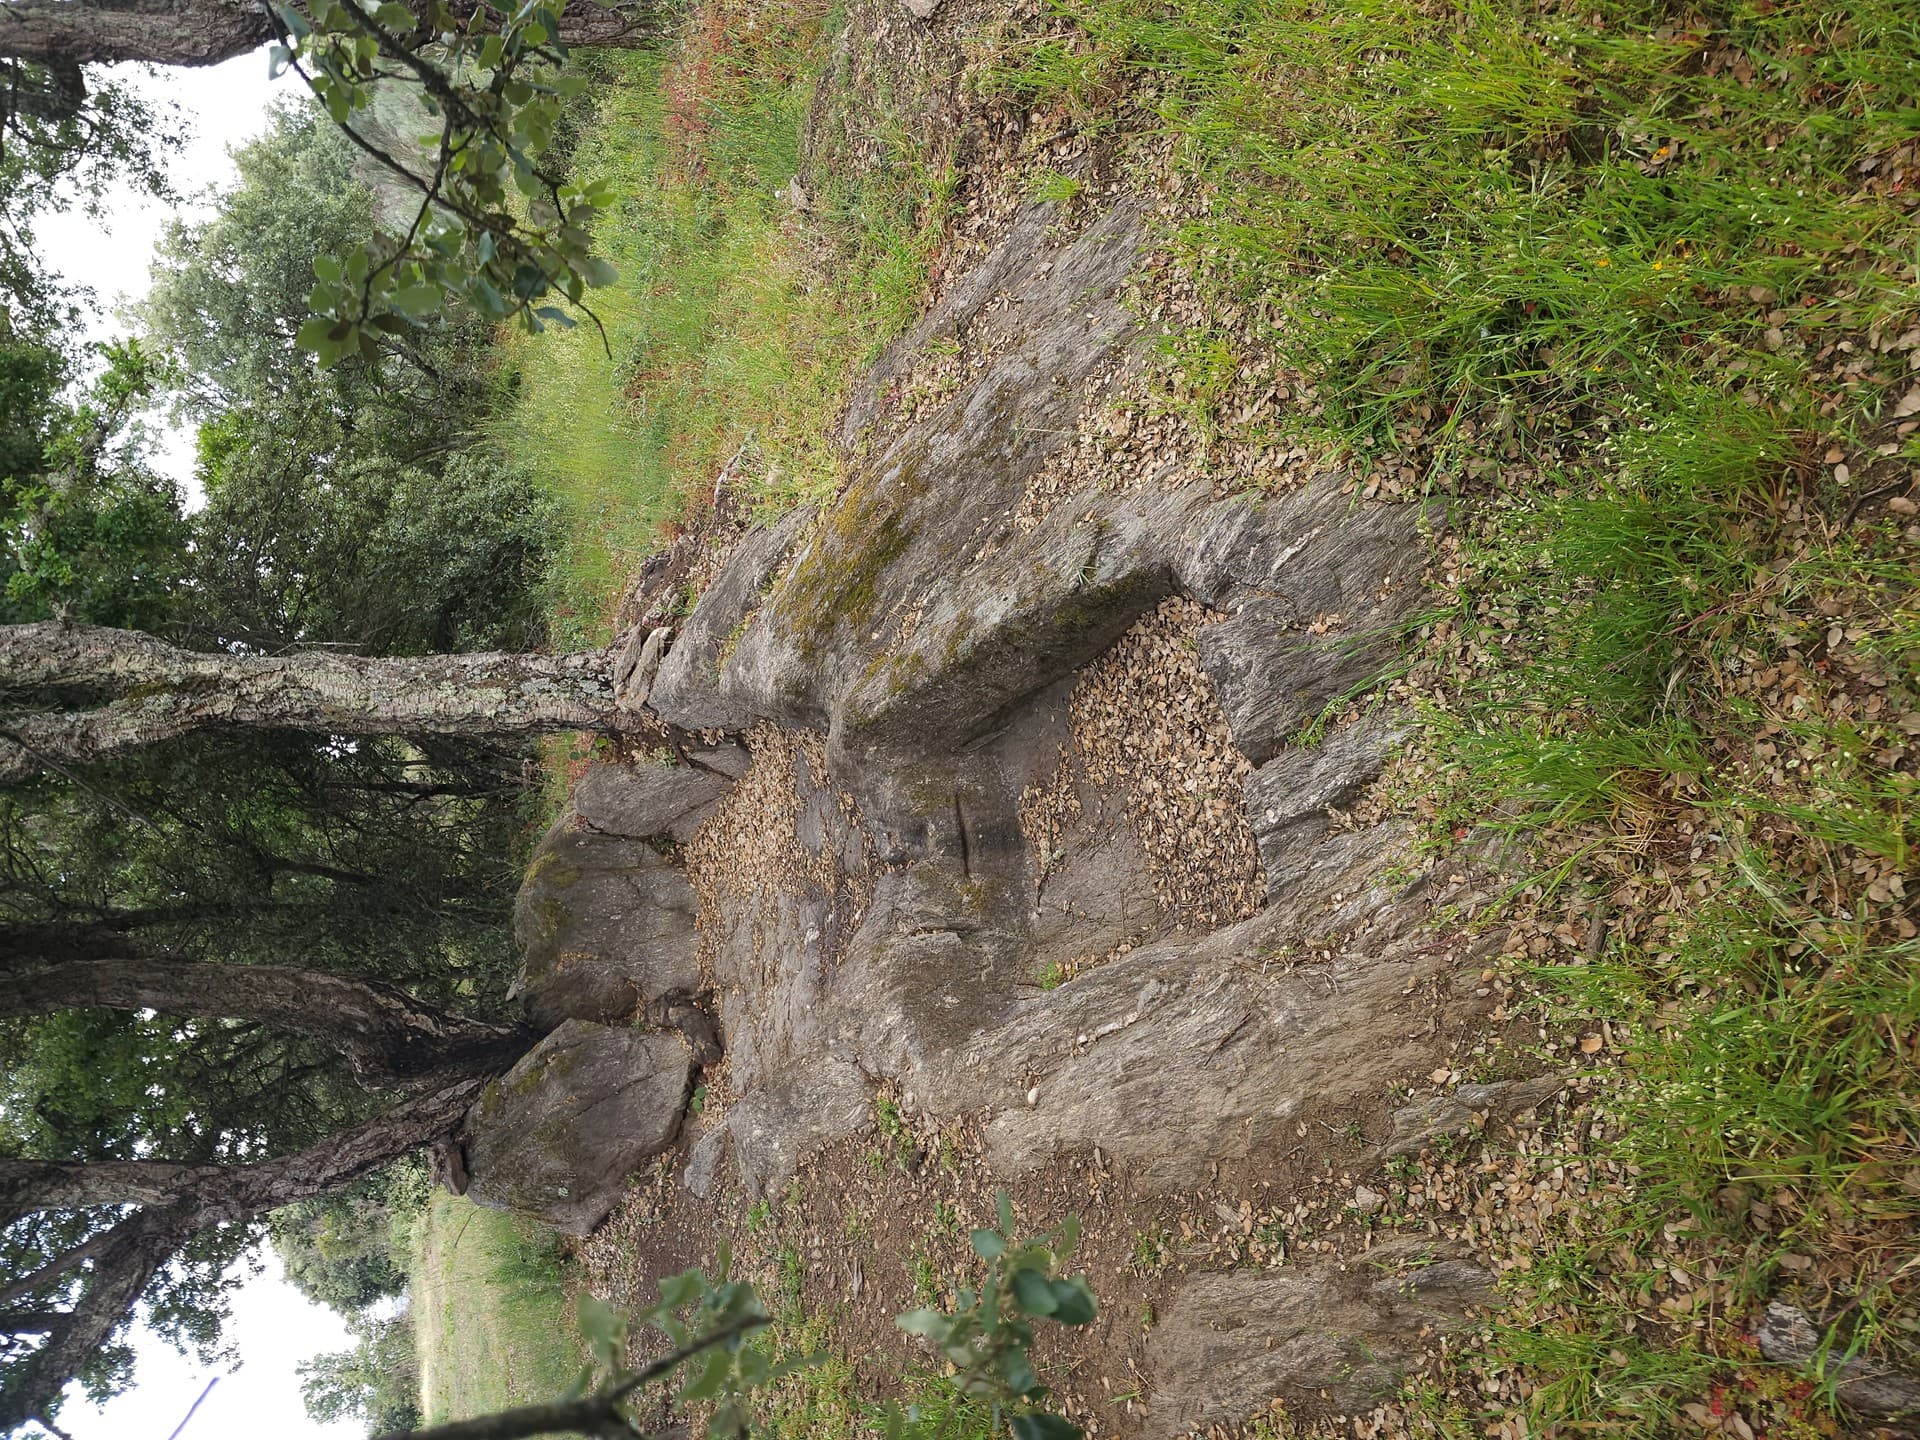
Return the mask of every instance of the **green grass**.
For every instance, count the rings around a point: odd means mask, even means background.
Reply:
[[[1920,11],[1892,0],[1737,0],[1712,15],[1616,0],[1567,8],[1484,0],[1062,0],[1054,37],[1004,59],[992,87],[1084,127],[1127,123],[1173,136],[1178,167],[1208,201],[1171,239],[1208,310],[1236,321],[1168,336],[1155,399],[1230,441],[1300,443],[1345,460],[1364,494],[1457,496],[1444,609],[1414,638],[1437,778],[1421,798],[1442,845],[1494,825],[1539,843],[1507,917],[1626,895],[1638,908],[1593,963],[1538,962],[1531,976],[1559,1018],[1608,1018],[1631,1038],[1612,1151],[1642,1177],[1603,1235],[1576,1237],[1536,1268],[1561,1277],[1553,1302],[1494,1348],[1546,1378],[1528,1402],[1541,1425],[1658,1426],[1739,1358],[1737,1325],[1760,1297],[1794,1284],[1782,1258],[1816,1259],[1836,1315],[1833,1344],[1913,1359],[1920,1334],[1910,1279],[1920,1250],[1920,1194],[1907,1182],[1920,1140],[1911,1061],[1920,1021],[1913,921],[1902,889],[1920,834],[1910,743],[1920,671],[1909,520],[1872,504],[1911,485],[1920,434],[1897,426],[1920,320],[1920,259],[1909,192],[1920,119]],[[1630,1294],[1665,1225],[1677,1221],[1729,1279],[1734,1322],[1673,1334]],[[1302,398],[1269,418],[1238,402],[1280,381]],[[1113,96],[1144,80],[1153,108],[1115,111]],[[1765,1224],[1728,1196],[1765,1197]]]
[[[558,1398],[576,1379],[584,1358],[552,1234],[531,1223],[436,1191],[414,1230],[410,1292],[421,1378],[423,1415],[429,1425]]]
[[[784,1304],[779,1320],[760,1341],[775,1363],[811,1355],[815,1361],[781,1380],[767,1393],[757,1413],[756,1430],[774,1440],[861,1440],[885,1432],[887,1407],[896,1403],[909,1420],[928,1427],[915,1433],[945,1440],[995,1440],[1006,1433],[988,1405],[961,1395],[948,1377],[911,1366],[880,1402],[872,1398],[855,1365],[836,1342],[832,1316],[819,1313],[803,1318],[796,1303]]]
[[[764,513],[834,493],[841,471],[828,433],[854,369],[913,316],[944,220],[945,178],[900,150],[894,162],[863,178],[839,181],[798,214],[782,193],[799,168],[802,129],[830,40],[823,0],[790,0],[761,9],[712,0],[695,12],[681,41],[669,51],[602,57],[601,103],[575,154],[579,174],[615,180],[624,198],[597,222],[596,249],[619,269],[618,283],[593,293],[594,324],[506,340],[519,379],[517,399],[497,423],[500,442],[556,488],[568,518],[568,540],[554,569],[552,606],[557,634],[570,641],[602,640],[630,574],[662,541],[661,527],[701,511],[723,466],[740,453],[739,477]]]

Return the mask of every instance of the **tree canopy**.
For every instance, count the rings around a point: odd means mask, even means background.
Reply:
[[[275,725],[27,767],[0,791],[0,1304],[0,1431],[56,1414],[68,1379],[101,1396],[129,1381],[125,1328],[133,1315],[184,1347],[217,1349],[235,1262],[259,1242],[268,1212],[356,1182],[457,1125],[480,1085],[531,1043],[504,1010],[514,962],[507,923],[529,820],[525,743],[484,724],[459,734],[369,723],[352,742],[327,723],[305,734]],[[465,666],[460,650],[536,647],[552,508],[530,477],[504,466],[478,424],[492,394],[486,325],[423,317],[406,342],[320,370],[295,344],[316,257],[374,236],[369,195],[333,125],[304,105],[277,116],[209,220],[173,231],[143,337],[87,354],[21,309],[0,332],[0,618],[10,636],[47,636],[36,660],[0,666],[9,745],[36,712],[90,704],[88,677],[41,663],[74,636],[125,635],[190,667],[220,663]],[[141,413],[165,401],[200,424],[198,510],[147,463]],[[391,1283],[369,1254],[362,1288]]]

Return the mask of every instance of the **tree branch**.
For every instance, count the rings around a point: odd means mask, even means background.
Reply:
[[[152,954],[100,956],[48,966],[38,956],[0,953],[0,1016],[50,1013],[75,1008],[150,1010],[181,1017],[244,1019],[315,1035],[345,1055],[361,1083],[370,1087],[419,1086],[447,1076],[500,1071],[528,1047],[533,1035],[524,1029],[473,1020],[418,1001],[394,986],[328,972],[282,966],[216,964]]]
[[[556,655],[480,653],[386,659],[314,650],[274,656],[184,650],[139,632],[53,622],[0,627],[0,688],[95,691],[122,697],[92,710],[18,713],[0,722],[0,783],[25,779],[45,768],[92,762],[206,727],[287,728],[337,735],[530,734],[566,730],[647,729],[647,713],[617,704],[609,650]]]
[[[0,8],[0,56],[50,65],[137,61],[184,66],[212,65],[248,53],[273,39],[271,22],[256,6],[209,0],[11,0]],[[664,29],[662,10],[650,4],[601,5],[576,1],[562,13],[557,41],[570,47],[640,48],[659,39]],[[466,2],[454,5],[455,14],[470,13],[477,7]]]
[[[634,1432],[619,1408],[626,1398],[642,1385],[666,1375],[691,1358],[770,1323],[770,1316],[753,1315],[740,1318],[580,1400],[521,1407],[492,1415],[406,1432],[389,1432],[375,1440],[524,1440],[528,1437],[569,1432],[591,1435]]]

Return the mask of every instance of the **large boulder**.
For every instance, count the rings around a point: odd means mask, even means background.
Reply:
[[[569,828],[616,837],[654,841],[663,845],[684,845],[726,794],[746,759],[737,746],[722,746],[697,753],[698,765],[595,763],[575,781],[564,823]]]
[[[523,1213],[569,1234],[588,1234],[622,1196],[628,1176],[645,1160],[666,1151],[678,1134],[687,1105],[693,1060],[679,1035],[620,1029],[574,1020],[551,1033],[502,1078],[488,1086],[466,1120],[463,1136],[471,1199],[485,1206]]]
[[[695,897],[677,860],[678,851],[732,785],[728,775],[690,766],[598,764],[577,781],[571,804],[538,846],[516,902],[513,930],[524,962],[516,993],[531,1024],[547,1029],[573,1017],[621,1024],[666,998],[691,993],[700,987]]]
[[[1470,1309],[1494,1300],[1493,1279],[1486,1271],[1419,1238],[1389,1241],[1351,1260],[1268,1273],[1202,1273],[1180,1287],[1149,1340],[1153,1371],[1151,1422],[1156,1433],[1178,1435],[1212,1424],[1241,1422],[1277,1397],[1292,1403],[1350,1413],[1363,1410],[1396,1392],[1407,1376],[1437,1350],[1441,1336],[1468,1323]]]

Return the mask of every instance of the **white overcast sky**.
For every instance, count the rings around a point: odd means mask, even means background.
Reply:
[[[93,290],[96,302],[89,317],[88,338],[98,340],[118,335],[128,328],[116,316],[125,303],[143,297],[149,288],[151,261],[165,223],[176,215],[206,214],[208,189],[231,183],[235,171],[228,152],[263,131],[270,99],[295,97],[298,82],[290,75],[271,81],[264,50],[207,68],[120,66],[95,68],[129,84],[152,99],[177,104],[188,143],[168,168],[176,188],[186,200],[179,208],[160,204],[126,191],[109,197],[109,212],[96,220],[77,209],[43,217],[36,224],[37,248],[52,269]],[[159,469],[185,484],[190,478],[193,450],[191,433],[172,432],[151,458]]]
[[[277,1258],[267,1252],[265,1273],[243,1285],[233,1299],[233,1331],[242,1361],[238,1368],[201,1366],[144,1331],[133,1336],[139,1357],[133,1388],[97,1410],[76,1395],[62,1410],[59,1423],[76,1440],[168,1440],[179,1426],[179,1440],[344,1440],[364,1433],[357,1425],[321,1427],[309,1421],[301,1404],[296,1366],[318,1353],[346,1348],[351,1339],[339,1317],[307,1302],[283,1280]],[[265,51],[205,69],[115,68],[150,96],[178,102],[189,133],[188,146],[171,168],[177,189],[191,196],[229,183],[235,173],[228,151],[261,133],[270,97],[291,94],[284,83],[269,82]],[[96,292],[89,338],[107,338],[125,329],[114,312],[146,292],[155,244],[172,210],[122,194],[100,221],[76,212],[43,218],[36,228],[41,253],[53,268]],[[151,458],[158,468],[184,484],[191,480],[192,436],[179,432],[168,435]],[[181,1423],[211,1378],[219,1381],[184,1428]]]

